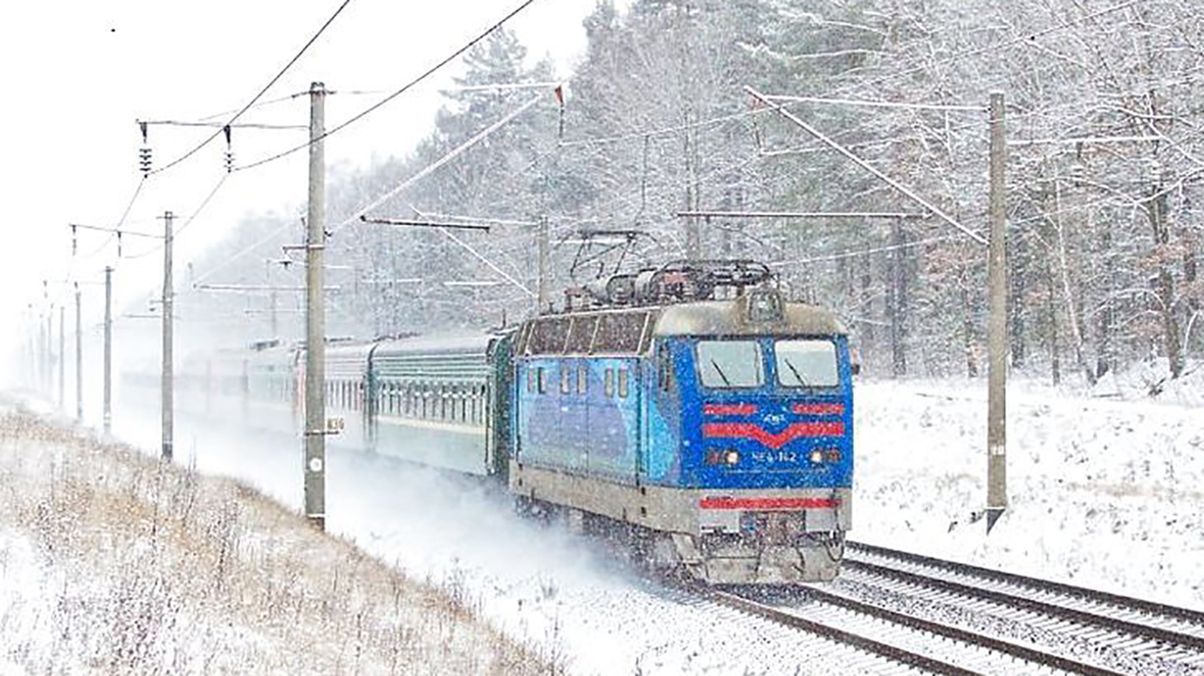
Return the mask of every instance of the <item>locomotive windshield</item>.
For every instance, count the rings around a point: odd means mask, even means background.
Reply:
[[[760,347],[757,342],[746,340],[719,340],[717,341],[699,341],[697,349],[698,361],[703,386],[711,388],[746,388],[759,387],[763,382],[763,367]]]
[[[819,339],[792,339],[790,340],[776,340],[775,345],[775,353],[777,377],[780,385],[784,387],[834,387],[839,385],[839,379],[835,344],[831,340]]]

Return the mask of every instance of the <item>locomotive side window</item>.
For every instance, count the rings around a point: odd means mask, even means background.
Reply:
[[[775,362],[779,384],[784,387],[835,387],[839,385],[839,378],[835,345],[832,341],[823,339],[802,339],[798,340],[779,340],[775,342]]]
[[[623,354],[637,352],[641,346],[642,336],[647,318],[648,312],[620,312],[600,315],[598,319],[598,328],[593,343],[592,352],[602,354]]]
[[[545,369],[542,367],[537,367],[536,371],[537,373],[537,387],[538,393],[542,394],[546,392],[546,384]]]
[[[560,354],[564,349],[569,330],[569,319],[544,319],[536,322],[533,327],[527,350],[529,354]]]
[[[703,386],[710,388],[748,388],[761,386],[765,380],[760,347],[755,341],[741,340],[699,341],[697,348],[697,358]]]
[[[571,323],[565,348],[566,352],[572,354],[587,354],[590,350],[596,324],[596,317],[588,316],[584,317],[573,317]]]
[[[624,368],[620,368],[618,371],[618,394],[620,398],[626,398],[628,395],[628,370]]]
[[[562,363],[560,373],[560,392],[563,394],[568,394],[571,392],[572,376],[571,366]]]
[[[586,394],[588,390],[588,366],[583,362],[578,366],[577,377],[577,390],[578,394]]]
[[[614,371],[610,368],[606,368],[604,376],[604,393],[607,398],[612,397],[614,393]]]

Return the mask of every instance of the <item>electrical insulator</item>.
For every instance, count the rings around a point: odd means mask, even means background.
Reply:
[[[225,159],[225,166],[228,173],[232,172],[234,163],[231,139],[231,127],[227,125],[223,127],[226,144]]]
[[[140,169],[145,176],[150,173],[152,165],[152,152],[149,146],[145,145],[139,148],[139,165]]]

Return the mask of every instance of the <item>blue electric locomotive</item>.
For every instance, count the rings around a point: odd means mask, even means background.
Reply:
[[[713,583],[770,584],[830,580],[838,574],[845,532],[851,526],[852,436],[852,372],[845,328],[828,310],[789,302],[772,286],[759,286],[728,300],[701,300],[568,313],[534,318],[523,325],[515,342],[515,380],[509,477],[510,490],[525,500],[556,505],[582,521],[599,518],[632,527],[657,566],[685,568],[693,577]]]

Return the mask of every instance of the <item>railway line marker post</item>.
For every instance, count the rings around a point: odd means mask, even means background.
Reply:
[[[112,391],[111,384],[112,363],[111,359],[112,331],[112,275],[113,269],[110,265],[105,267],[105,292],[103,366],[103,431],[107,437],[111,432],[111,395]]]
[[[1000,92],[991,92],[989,107],[990,141],[990,161],[989,216],[990,236],[988,266],[989,307],[988,326],[988,422],[987,426],[988,482],[986,525],[988,534],[1007,506],[1006,473],[1006,396],[1007,344],[1006,327],[1007,315],[1006,226],[1005,191],[1006,143],[1004,120],[1004,95]]]
[[[313,82],[309,91],[311,105],[310,128],[306,254],[306,270],[307,276],[305,397],[304,416],[304,498],[306,518],[321,531],[325,526],[325,437],[326,431],[324,398],[325,386],[324,365],[325,339],[323,266],[324,262],[325,224],[324,153],[322,137],[324,130],[324,101],[326,93],[323,82]]]
[[[83,418],[82,368],[82,327],[81,294],[78,281],[74,283],[75,309],[75,384],[76,406],[76,421],[82,424]]]
[[[173,456],[174,398],[173,367],[173,245],[173,226],[174,214],[170,211],[166,211],[163,216],[164,224],[164,259],[163,282],[161,299],[162,317],[162,352],[161,397],[162,445],[161,460],[171,463]]]

